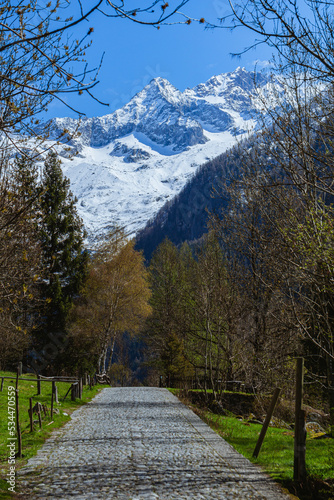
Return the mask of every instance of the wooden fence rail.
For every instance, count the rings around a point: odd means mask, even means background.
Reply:
[[[58,397],[58,390],[57,383],[68,383],[70,386],[63,400],[65,399],[69,392],[71,392],[71,399],[74,400],[78,397],[78,398],[82,399],[83,391],[83,385],[89,384],[90,390],[94,384],[92,379],[89,375],[85,374],[84,379],[83,378],[67,376],[60,376],[46,377],[38,374],[35,379],[33,374],[28,378],[22,377],[22,363],[19,363],[16,374],[9,376],[6,375],[0,376],[1,381],[0,386],[0,392],[2,392],[4,388],[4,380],[11,380],[11,385],[15,385],[15,405],[16,423],[17,445],[18,447],[17,456],[22,458],[22,443],[20,423],[20,408],[19,391],[18,382],[37,382],[37,395],[29,398],[29,406],[28,411],[30,432],[34,433],[34,413],[36,413],[38,418],[37,424],[42,428],[42,417],[41,412],[43,409],[44,417],[51,415],[51,422],[55,411],[54,407],[56,403],[59,404]],[[52,384],[50,414],[46,405],[38,402],[33,407],[33,400],[41,394],[41,382],[51,382]]]
[[[67,383],[73,382],[77,382],[80,380],[77,378],[51,378],[34,378],[36,379],[28,378],[20,378],[20,376],[18,380],[23,381],[32,381],[36,382],[39,380],[42,382],[69,382]],[[8,379],[15,380],[16,377],[14,375],[13,377],[7,376],[0,376],[0,378],[4,379]]]

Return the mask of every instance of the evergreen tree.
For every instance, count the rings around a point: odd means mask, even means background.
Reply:
[[[69,189],[70,181],[63,175],[60,161],[55,153],[51,152],[45,161],[42,178],[41,211],[41,234],[42,258],[45,278],[44,291],[46,306],[45,322],[44,326],[48,332],[57,331],[64,331],[66,319],[74,297],[77,295],[85,278],[88,259],[88,254],[83,247],[83,240],[85,235],[82,222],[77,213],[75,205],[76,201]]]
[[[12,246],[11,250],[15,264],[15,281],[19,286],[20,292],[17,298],[18,309],[20,318],[25,317],[26,323],[30,323],[35,328],[38,321],[40,303],[39,294],[39,285],[42,279],[41,254],[41,250],[38,229],[38,225],[40,221],[41,215],[39,204],[39,199],[41,191],[38,182],[38,171],[36,166],[28,157],[22,156],[16,158],[14,164],[11,166],[9,188],[10,196],[12,199],[12,223],[10,227]],[[18,272],[18,266],[20,266],[20,272]],[[19,280],[16,279],[20,276]]]
[[[4,177],[0,187],[1,200],[0,219],[0,340],[1,347],[0,360],[0,366],[5,367],[21,359],[30,342],[30,336],[38,321],[38,311],[40,304],[39,297],[40,261],[40,248],[37,230],[38,211],[36,207],[38,202],[38,195],[37,172],[31,162],[24,157],[18,157],[13,164],[8,163],[3,170]]]

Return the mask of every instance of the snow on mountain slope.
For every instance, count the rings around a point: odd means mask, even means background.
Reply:
[[[83,119],[79,124],[77,120],[65,118],[54,119],[51,124],[53,137],[66,128],[71,134],[78,128],[80,135],[70,141],[71,148],[77,151],[77,156],[68,159],[64,148],[60,147],[65,175],[70,178],[72,191],[78,199],[78,209],[90,234],[104,231],[116,223],[125,227],[130,234],[134,233],[153,217],[165,202],[175,196],[202,163],[221,154],[245,134],[256,126],[256,108],[250,95],[254,92],[254,74],[239,68],[233,72],[216,76],[192,89],[187,89],[182,93],[165,79],[156,78],[123,107],[111,114],[95,118]],[[257,77],[257,85],[265,87],[268,83],[268,78],[261,75]]]
[[[72,191],[78,199],[78,210],[89,232],[95,233],[104,230],[115,223],[125,227],[132,234],[145,225],[148,220],[155,214],[168,199],[172,199],[182,188],[187,180],[192,176],[198,166],[210,158],[214,158],[235,143],[235,137],[228,132],[218,134],[206,133],[210,141],[207,145],[195,145],[185,153],[171,156],[163,151],[156,151],[143,142],[146,138],[141,135],[132,134],[111,143],[107,146],[98,149],[83,145],[81,152],[83,158],[76,158],[71,161],[63,159],[63,169],[66,176],[70,178]],[[123,152],[121,156],[111,155],[115,150]]]

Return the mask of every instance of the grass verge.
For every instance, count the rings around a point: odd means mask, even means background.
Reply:
[[[260,466],[276,481],[280,483],[292,493],[303,500],[334,500],[334,439],[330,438],[322,439],[312,439],[308,435],[306,445],[306,462],[308,478],[305,484],[296,484],[293,480],[294,450],[294,434],[291,430],[269,427],[257,460],[252,456],[262,425],[251,423],[233,416],[223,416],[215,414],[210,411],[191,404],[182,398],[182,400],[214,430],[219,434],[240,453],[253,463]],[[176,395],[180,394],[178,390],[171,390]]]
[[[64,402],[63,399],[71,384],[62,382],[57,382],[59,404],[54,403],[54,409],[56,409],[51,422],[50,414],[43,417],[41,430],[39,424],[35,423],[33,433],[30,432],[30,423],[28,411],[29,407],[29,398],[33,397],[33,405],[37,402],[47,405],[50,413],[51,402],[52,386],[51,382],[45,382],[41,381],[41,394],[37,396],[37,382],[19,381],[19,409],[20,423],[22,438],[22,449],[23,457],[15,459],[15,471],[24,466],[28,459],[35,455],[37,451],[51,434],[54,429],[62,427],[70,418],[72,412],[89,401],[105,386],[97,385],[90,390],[88,386],[83,387],[83,394],[81,400],[71,401],[69,393]],[[2,376],[10,376],[14,378],[4,380],[3,389],[0,393],[0,467],[1,471],[0,478],[0,500],[12,499],[16,496],[7,490],[9,485],[6,479],[9,469],[8,456],[9,456],[7,444],[9,436],[8,422],[10,422],[8,408],[8,399],[9,387],[15,387],[16,373],[4,372],[0,371],[0,382]],[[22,378],[36,378],[33,374],[22,375]],[[34,421],[38,420],[37,415],[34,414]]]

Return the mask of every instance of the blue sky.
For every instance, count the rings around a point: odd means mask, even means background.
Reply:
[[[205,81],[215,74],[232,71],[238,66],[242,66],[249,70],[253,70],[255,61],[265,62],[271,57],[271,50],[263,45],[254,50],[249,51],[239,59],[230,57],[232,52],[240,52],[254,41],[252,33],[244,28],[232,32],[226,29],[205,30],[202,24],[164,26],[159,30],[149,26],[142,26],[123,19],[109,19],[96,14],[79,29],[87,31],[87,27],[94,26],[93,43],[87,52],[87,61],[91,67],[96,66],[104,52],[104,60],[98,77],[99,83],[95,89],[95,95],[101,100],[108,103],[109,107],[103,106],[87,96],[76,96],[72,94],[67,97],[72,106],[89,116],[101,116],[123,106],[154,77],[161,76],[167,79],[181,91]],[[182,11],[194,18],[204,18],[212,22],[227,13],[229,8],[227,0],[191,0]],[[67,108],[54,101],[49,108],[48,117],[59,116],[76,116]]]

